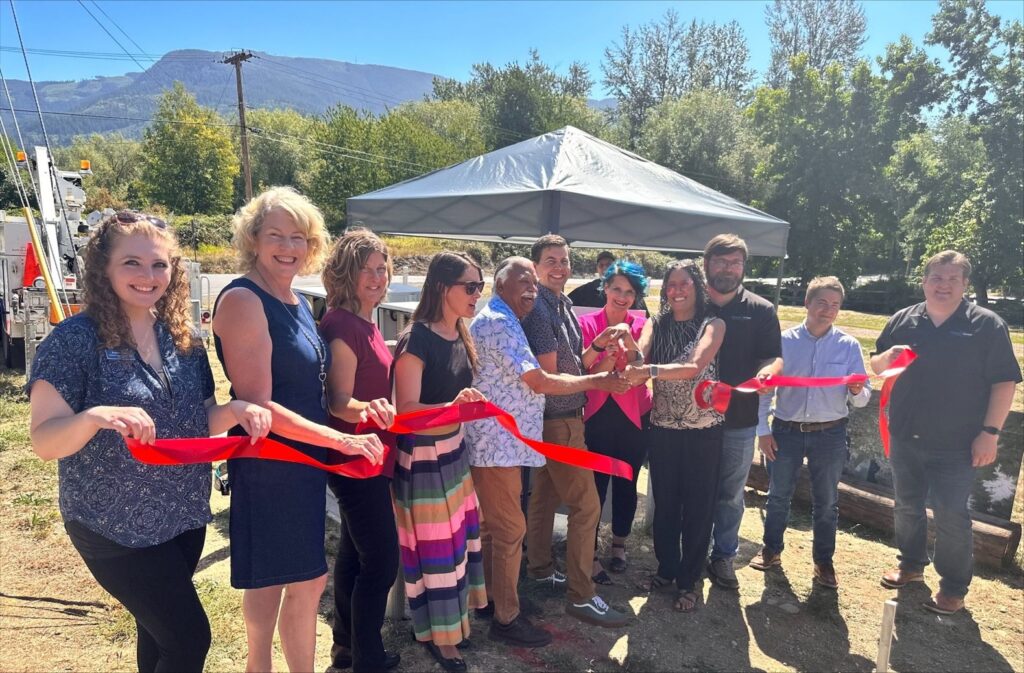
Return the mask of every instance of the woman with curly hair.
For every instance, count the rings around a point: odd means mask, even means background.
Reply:
[[[330,425],[341,432],[353,432],[357,423],[368,420],[381,429],[392,425],[394,418],[389,375],[393,357],[371,315],[387,294],[393,266],[387,246],[371,230],[350,228],[335,244],[322,274],[329,309],[320,322],[320,332],[331,353],[332,363],[327,378],[331,414]],[[394,466],[395,435],[382,429],[376,432],[387,450],[382,475],[364,479],[331,474],[327,481],[338,502],[341,524],[338,553],[334,569],[334,601],[333,642],[330,671],[352,667],[354,673],[392,669],[401,661],[398,654],[385,651],[381,636],[388,594],[395,579],[398,565],[398,544],[390,487]]]
[[[412,611],[414,635],[446,671],[466,671],[466,665],[456,647],[470,635],[469,609],[486,607],[478,507],[461,425],[457,423],[403,437],[399,442],[393,488],[407,598]],[[476,365],[476,353],[464,319],[472,318],[484,286],[480,267],[462,253],[440,252],[432,258],[411,326],[403,333],[396,348],[394,371],[395,404],[399,413],[485,400],[484,396],[471,386]]]
[[[349,435],[329,427],[327,378],[332,355],[319,335],[309,305],[291,290],[295,275],[316,271],[326,255],[329,240],[321,212],[306,198],[288,187],[276,187],[261,193],[240,209],[234,219],[234,241],[244,275],[228,284],[217,299],[213,324],[217,353],[232,384],[232,395],[256,401],[272,412],[271,436],[323,463],[331,450],[381,463],[384,448],[376,435]],[[324,549],[326,472],[307,465],[267,460],[239,459],[230,461],[231,495],[230,526],[232,587],[244,589],[243,610],[248,642],[247,671],[270,671],[273,633],[277,628],[290,671],[311,671],[314,663],[317,607],[326,582],[327,565]]]
[[[703,565],[710,539],[716,498],[724,416],[714,409],[697,407],[694,391],[702,380],[717,379],[717,356],[725,334],[726,324],[709,310],[703,273],[693,260],[681,260],[668,265],[662,283],[660,313],[644,327],[638,343],[648,364],[638,370],[653,379],[653,404],[650,416],[649,453],[652,486],[655,503],[653,534],[658,570],[650,579],[650,590],[667,589],[676,584],[675,610],[690,613],[697,608]]]
[[[202,553],[210,510],[211,473],[209,464],[151,466],[133,460],[122,438],[131,437],[146,443],[161,438],[208,436],[238,425],[255,439],[268,433],[271,419],[269,411],[239,399],[221,406],[214,403],[214,383],[204,347],[190,324],[188,282],[173,234],[158,217],[123,210],[101,224],[84,250],[85,311],[60,323],[39,347],[27,387],[31,400],[31,439],[34,452],[45,460],[58,459],[60,508],[68,535],[97,582],[132,613],[137,625],[137,665],[139,671],[202,671],[210,640],[210,626],[191,579]]]
[[[620,574],[627,569],[625,542],[630,533],[637,506],[637,480],[646,452],[646,438],[645,429],[651,405],[651,393],[646,385],[639,385],[620,395],[598,390],[588,391],[584,415],[586,447],[591,451],[623,460],[632,466],[633,480],[594,472],[599,499],[603,509],[610,483],[612,491],[612,540],[609,570]],[[649,282],[642,267],[632,261],[614,261],[604,272],[601,295],[605,297],[604,309],[579,317],[584,349],[582,356],[583,366],[591,373],[610,371],[621,361],[632,364],[642,360],[637,341],[647,320],[641,313],[631,313],[631,309],[642,302]],[[591,578],[598,584],[609,585],[613,583],[599,559],[595,556]],[[628,329],[622,343],[605,339],[605,328],[624,324]]]

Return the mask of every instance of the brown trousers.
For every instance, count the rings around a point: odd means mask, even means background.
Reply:
[[[519,615],[520,609],[517,588],[522,556],[522,544],[526,531],[526,522],[520,505],[522,488],[521,467],[472,467],[471,471],[482,513],[481,528],[481,541],[485,581],[488,597],[495,605],[494,617],[500,624],[509,624]]]
[[[550,576],[556,570],[552,558],[552,539],[555,511],[564,502],[569,509],[567,538],[566,571],[568,579],[567,598],[576,604],[590,600],[595,594],[592,573],[596,533],[601,511],[592,471],[549,460],[546,465],[534,470],[527,517],[528,523],[527,538],[528,576],[537,579]],[[544,441],[585,449],[584,426],[581,418],[544,420],[543,435]]]

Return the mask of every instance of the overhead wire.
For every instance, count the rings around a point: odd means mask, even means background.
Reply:
[[[28,151],[21,132],[20,125],[15,114],[11,111],[11,116],[16,130],[18,142],[23,151]],[[1,80],[9,107],[13,108],[13,99],[9,90],[6,77],[4,76],[2,68],[0,68],[0,82]],[[38,196],[38,188],[35,183],[35,179],[31,171],[28,171],[30,182],[34,193]],[[6,135],[6,129],[2,132]]]
[[[73,238],[73,234],[67,216],[66,207],[61,186],[61,181],[53,161],[53,152],[42,114],[42,110],[34,80],[32,76],[27,53],[23,52],[23,57],[27,75],[35,104],[45,145],[48,155],[48,173],[50,177],[60,205],[62,222],[65,226],[68,243],[70,245]],[[18,18],[14,0],[9,0],[13,19],[20,46],[24,47],[24,42]],[[71,255],[71,266],[76,275],[80,275],[77,255]],[[60,288],[64,288],[63,274],[61,274],[60,283]]]

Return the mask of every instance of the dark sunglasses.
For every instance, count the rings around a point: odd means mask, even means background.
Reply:
[[[464,287],[467,295],[473,295],[477,293],[482,293],[485,285],[485,281],[461,281],[451,284],[454,285],[460,285]]]
[[[119,223],[126,224],[130,224],[145,221],[160,229],[166,229],[167,225],[166,221],[160,218],[135,211],[125,210],[116,213],[114,217]]]

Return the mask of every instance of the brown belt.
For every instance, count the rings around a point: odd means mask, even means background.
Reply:
[[[848,419],[844,418],[823,422],[795,422],[776,418],[773,421],[772,428],[794,430],[805,433],[823,431],[846,423]]]
[[[545,413],[544,414],[544,420],[554,420],[567,419],[582,418],[583,414],[583,408],[570,411]]]

